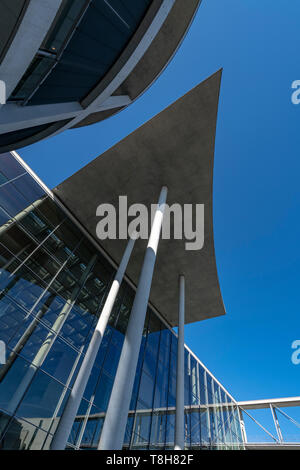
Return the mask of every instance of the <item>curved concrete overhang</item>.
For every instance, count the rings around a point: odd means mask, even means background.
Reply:
[[[131,98],[132,102],[142,95],[160,75],[172,59],[182,42],[193,20],[202,0],[189,0],[189,2],[183,2],[180,0],[176,0],[171,10],[159,31],[142,57],[133,70],[115,91],[113,95],[127,95]],[[126,62],[134,52],[146,31],[149,27],[162,3],[162,0],[158,0],[153,2],[152,6],[138,30],[117,62],[107,75],[91,93],[83,100],[82,104],[84,108],[92,104],[118,74]],[[73,128],[89,125],[100,121],[107,118],[107,112],[93,113],[80,122],[75,124]],[[124,108],[112,110],[108,116],[115,114]]]
[[[32,124],[33,120],[27,123],[26,128],[37,126],[37,132],[24,139],[15,141],[0,148],[1,153],[30,145],[42,139],[53,136],[68,129],[81,127],[99,122],[108,118],[126,108],[128,104],[107,109],[101,105],[110,97],[128,97],[130,104],[143,94],[159,76],[171,60],[182,42],[192,22],[202,0],[190,0],[186,2],[179,0],[154,0],[136,32],[117,61],[102,80],[98,84],[80,103],[82,109],[66,122],[65,119],[49,119],[49,127],[44,128],[42,132],[38,129],[40,117],[37,115],[36,124]],[[144,48],[140,48],[143,40],[145,44]],[[165,13],[166,18],[162,17]]]
[[[96,210],[99,204],[108,203],[118,208],[119,196],[127,195],[129,204],[141,203],[149,207],[156,203],[162,186],[168,186],[168,204],[205,204],[205,220],[204,229],[205,239],[203,249],[198,251],[186,251],[185,240],[160,240],[158,254],[150,297],[150,302],[172,326],[177,326],[178,306],[178,276],[183,273],[186,278],[186,322],[188,323],[223,315],[225,311],[219,285],[215,257],[213,231],[213,172],[215,137],[221,74],[220,70],[145,124],[123,140],[54,189],[55,196],[61,200],[115,262],[119,263],[126,245],[126,240],[96,240],[96,226],[100,219],[96,215]],[[126,273],[133,283],[137,285],[147,242],[138,239]]]
[[[4,57],[12,42],[24,15],[27,8],[30,0],[7,0],[1,2],[0,29],[0,65]]]

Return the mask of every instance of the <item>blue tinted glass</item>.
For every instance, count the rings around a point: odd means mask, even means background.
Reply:
[[[13,179],[19,176],[24,173],[25,173],[25,170],[23,166],[9,153],[3,153],[5,154],[0,154],[0,170],[3,175],[9,180]]]
[[[128,419],[125,434],[124,442],[124,446],[129,446],[131,439],[133,427],[135,419],[135,416],[132,414],[131,413],[128,417]]]
[[[54,343],[46,357],[41,367],[45,371],[61,382],[65,384],[71,379],[73,365],[74,365],[79,353],[74,350],[63,341],[57,338]]]
[[[5,295],[8,295],[12,298],[23,307],[29,310],[34,307],[39,298],[45,294],[46,286],[39,278],[32,273],[32,271],[27,268],[23,265],[21,269],[18,270],[16,274],[8,273],[4,271],[0,276],[0,288],[3,289],[5,288]]]
[[[4,225],[4,224],[10,220],[10,215],[6,214],[8,213],[0,207],[0,226]]]
[[[5,176],[5,175],[0,172],[0,185],[4,184],[8,181],[10,180]]]
[[[48,431],[59,402],[59,399],[63,397],[64,387],[56,381],[41,371],[37,371],[17,411],[17,415],[21,418],[25,418],[33,424],[38,426]]]
[[[93,435],[92,448],[96,449],[98,445],[100,438],[100,436],[102,429],[104,421],[103,417],[99,417],[96,421],[97,425],[95,429],[95,431]],[[99,416],[99,413],[96,414]]]
[[[104,371],[101,376],[97,386],[95,395],[94,404],[98,407],[100,411],[106,411],[112,388],[113,384],[113,379],[108,376]]]
[[[72,35],[57,64],[46,77],[39,86],[29,102],[31,104],[53,103],[80,100],[93,89],[116,61],[139,25],[150,4],[150,0],[142,0],[130,5],[130,2],[95,0],[90,5],[75,30],[72,31]],[[55,41],[54,36],[51,41]]]
[[[143,372],[141,378],[139,392],[139,396],[138,400],[137,409],[148,409],[152,408],[153,397],[154,387],[154,377],[149,376],[146,372]]]
[[[119,345],[115,338],[115,335],[113,335],[106,356],[103,367],[107,374],[114,378],[118,365],[121,352],[121,346],[123,345]]]
[[[13,217],[19,213],[28,206],[28,202],[26,198],[19,192],[18,192],[13,183],[10,182],[5,185],[0,187],[0,206],[6,211],[7,211],[10,216]]]
[[[174,411],[167,413],[166,427],[165,444],[165,448],[168,449],[174,449],[175,429],[175,413]]]
[[[45,193],[41,186],[36,182],[33,179],[29,174],[25,174],[19,178],[14,181],[13,183],[15,187],[24,197],[28,202],[29,203],[31,203],[43,197],[45,197]]]
[[[191,428],[191,445],[196,448],[200,446],[201,445],[201,441],[200,424],[199,410],[194,410],[190,412]]]
[[[28,175],[18,179],[17,185],[27,201],[26,212],[22,212],[17,221],[1,228],[0,236],[0,338],[7,346],[7,363],[0,368],[0,424],[0,433],[4,436],[0,445],[5,448],[22,446],[26,448],[49,448],[52,437],[44,432],[54,433],[92,335],[115,271],[98,252],[95,265],[90,265],[96,250],[48,197],[35,206],[27,207],[31,198],[40,196],[39,189]],[[176,395],[177,338],[148,307],[136,371],[124,446],[136,449],[173,449]],[[124,282],[121,288],[99,350],[84,395],[87,400],[82,400],[69,440],[71,446],[84,449],[97,447],[121,352],[135,292]],[[186,446],[193,448],[230,448],[241,441],[239,418],[236,407],[232,400],[186,349],[185,354],[185,420]],[[11,204],[11,191],[16,185],[8,183],[5,204]],[[29,437],[17,440],[18,433],[27,433]],[[117,0],[114,5],[124,12]],[[8,418],[5,411],[13,416]],[[210,407],[204,406],[208,400]]]
[[[167,416],[166,412],[154,412],[152,416],[151,430],[150,439],[150,449],[163,449],[165,444],[166,428],[166,422]]]
[[[156,384],[154,400],[154,408],[165,408],[167,407],[168,391],[169,369],[164,364],[159,361],[157,371]]]
[[[200,400],[201,404],[205,404],[206,402],[206,395],[205,378],[204,380],[205,375],[205,371],[203,367],[199,364],[199,376],[200,394]]]
[[[11,299],[7,296],[0,299],[0,339],[5,341],[6,345],[12,349],[17,343],[20,338],[24,333],[34,318],[30,315],[22,308],[18,305]]]
[[[0,367],[0,373],[2,369],[6,370],[4,376],[0,382],[0,408],[11,413],[15,412],[16,406],[19,404],[13,399],[16,397],[17,387],[23,380],[27,376],[30,369],[30,364],[22,358],[17,356],[12,366],[7,369],[4,364]],[[35,373],[35,368],[31,366],[31,370]]]
[[[93,447],[94,437],[95,434],[99,423],[97,418],[93,419],[92,415],[90,415],[89,420],[88,420],[84,429],[81,441],[81,447],[84,448],[89,448]]]
[[[151,421],[151,413],[147,413],[139,414],[136,419],[135,424],[133,431],[132,442],[131,448],[138,450],[146,450],[148,447],[150,431]]]
[[[143,369],[151,376],[155,377],[156,372],[157,356],[159,348],[159,345],[160,331],[152,333],[148,334],[145,352],[143,365]]]

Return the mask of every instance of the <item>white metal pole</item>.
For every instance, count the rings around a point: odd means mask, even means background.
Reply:
[[[243,440],[244,444],[247,443],[247,437],[245,425],[243,413],[242,409],[239,407],[238,406],[238,410],[240,422],[242,435]]]
[[[86,387],[102,341],[107,325],[110,316],[131,255],[135,242],[134,236],[129,240],[119,267],[95,329],[90,343],[69,397],[53,438],[51,445],[51,450],[61,450],[65,449],[72,427]]]
[[[209,402],[208,393],[207,375],[207,371],[205,369],[204,374],[204,381],[205,393],[205,397],[207,409],[206,413],[207,421],[207,427],[208,437],[209,447],[210,447],[212,442],[211,425],[211,410]]]
[[[161,191],[158,204],[153,222],[136,293],[126,333],[119,363],[115,378],[99,444],[98,449],[103,450],[119,450],[122,448],[126,427],[128,414],[136,370],[142,337],[148,303],[156,258],[162,225],[167,193],[167,188],[163,187]]]
[[[275,408],[274,408],[272,404],[270,404],[270,407],[275,426],[279,441],[281,443],[283,442],[283,438],[280,427],[278,419]]]
[[[178,327],[178,340],[177,363],[176,392],[176,411],[175,434],[175,450],[184,450],[185,439],[184,432],[184,335],[185,313],[185,279],[182,274],[179,278],[179,304]]]

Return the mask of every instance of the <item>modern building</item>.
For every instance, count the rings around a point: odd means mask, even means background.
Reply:
[[[278,417],[280,413],[296,424],[281,408],[300,406],[300,397],[242,402],[236,402],[232,396],[184,343],[184,324],[206,320],[225,314],[218,278],[214,249],[212,197],[215,137],[221,76],[219,71],[52,191],[45,186],[14,150],[65,130],[93,124],[111,116],[137,99],[161,73],[179,46],[202,0],[139,0],[132,2],[115,0],[3,0],[1,4],[0,33],[0,449],[48,449],[200,450],[299,448],[299,443],[285,443]],[[155,203],[153,217],[148,220],[151,235],[137,240],[121,235],[120,222],[127,209],[138,203],[149,209]],[[248,443],[244,419],[249,410],[268,409],[272,412],[276,437],[257,422],[274,443]],[[126,196],[126,208],[119,209],[119,237],[99,240],[97,234],[98,208],[102,203],[117,209],[122,196]],[[176,208],[204,206],[201,223],[186,230],[183,224],[194,219],[191,213],[175,226]],[[170,224],[171,237],[166,236],[162,223],[167,220]],[[3,103],[3,86],[7,100]]]
[[[141,95],[159,75],[169,62],[179,46],[194,17],[201,0],[135,0],[2,0],[0,9],[0,80],[5,84],[7,101],[0,108],[0,153],[28,145],[68,129],[89,125],[107,118],[126,107]]]
[[[0,219],[0,338],[7,347],[6,362],[0,369],[0,448],[5,449],[175,449],[244,449],[244,441],[237,402],[183,342],[183,324],[208,319],[225,313],[219,286],[214,251],[212,211],[212,194],[214,145],[221,73],[218,72],[52,191],[46,188],[15,152],[0,154]],[[103,202],[117,205],[118,196],[128,195],[128,203],[156,203],[161,194],[153,222],[150,240],[98,240],[96,236],[96,207]],[[183,239],[160,239],[156,229],[162,219],[164,199],[170,204],[205,203],[205,240],[203,250],[187,251]],[[116,298],[104,329],[98,326],[103,320],[114,288]]]

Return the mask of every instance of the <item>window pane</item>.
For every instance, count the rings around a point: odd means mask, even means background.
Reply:
[[[33,424],[38,426],[46,430],[48,430],[52,422],[52,417],[54,417],[60,398],[63,398],[64,391],[64,387],[53,379],[39,370],[38,370],[35,375],[33,380],[20,405],[17,411],[18,417],[25,418]]]
[[[24,173],[25,171],[24,167],[14,158],[12,156],[10,153],[3,153],[5,154],[0,154],[0,170],[2,174],[6,176],[8,180],[10,180]]]
[[[41,429],[21,419],[14,418],[11,423],[5,435],[0,444],[2,450],[45,450],[50,447],[46,443],[47,433]]]

